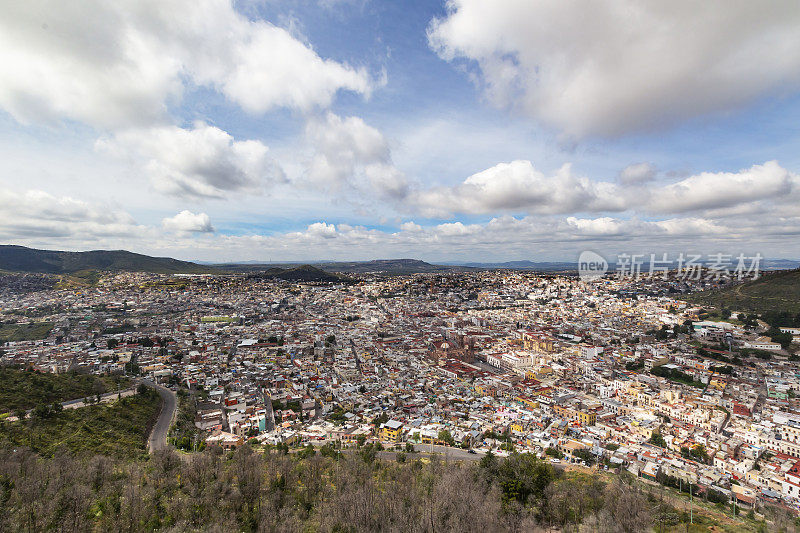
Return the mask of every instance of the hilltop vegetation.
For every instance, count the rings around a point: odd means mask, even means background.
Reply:
[[[402,457],[402,461],[379,461],[370,453],[338,454],[311,450],[289,455],[285,449],[259,454],[246,445],[226,455],[217,447],[181,459],[173,452],[160,452],[145,462],[137,462],[59,455],[52,459],[39,459],[24,449],[0,450],[0,478],[3,484],[0,530],[121,531],[295,531],[334,532],[378,531],[405,532],[528,532],[545,530],[623,532],[688,530],[688,513],[677,509],[631,478],[558,471],[530,455],[513,455],[506,459],[490,458],[479,463],[447,463]],[[693,531],[749,531],[766,526],[750,520],[732,521],[721,514],[715,519],[707,512],[695,513]]]
[[[70,372],[61,374],[43,373],[4,366],[0,366],[0,413],[13,412],[22,409],[32,409],[40,405],[49,405],[55,402],[60,402],[87,397],[127,387],[129,380],[120,376],[113,376],[101,377],[93,375]]]
[[[55,325],[51,322],[41,322],[33,323],[14,323],[0,324],[0,345],[6,342],[38,340],[46,338]]]
[[[302,265],[294,268],[285,268],[273,267],[261,272],[255,272],[248,275],[251,278],[278,279],[286,281],[313,282],[330,282],[334,283],[338,282],[349,281],[346,277],[331,273],[310,265]]]
[[[383,273],[396,275],[416,273],[447,272],[469,270],[462,267],[443,265],[438,265],[415,259],[390,259],[386,260],[376,260],[357,262],[339,262],[323,263],[316,266],[329,271],[340,272],[373,273]]]
[[[778,312],[800,313],[800,270],[787,270],[787,271],[765,272],[759,279],[747,281],[720,289],[706,290],[681,297],[691,303],[712,306],[722,309],[749,311],[763,313],[771,311]]]
[[[95,270],[82,270],[68,274],[61,275],[59,280],[56,284],[54,288],[61,289],[71,290],[96,286],[102,277],[101,273]]]
[[[92,275],[81,271],[122,271],[170,274],[175,273],[199,273],[218,272],[215,268],[169,258],[153,257],[121,250],[108,251],[102,250],[79,252],[54,251],[33,249],[21,246],[0,245],[0,270],[19,272],[33,272],[55,274],[81,273],[77,277],[91,280]]]
[[[77,456],[87,456],[100,455],[125,459],[138,458],[147,453],[146,440],[159,412],[160,402],[159,394],[144,386],[139,393],[105,404],[92,405],[75,409],[61,409],[43,405],[36,408],[28,419],[13,422],[5,421],[0,422],[0,446],[9,447],[25,446],[42,456],[51,457],[61,452],[68,452]]]

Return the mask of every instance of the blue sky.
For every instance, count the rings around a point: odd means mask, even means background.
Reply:
[[[9,71],[0,84],[0,241],[54,249],[117,248],[197,260],[294,260],[414,257],[435,261],[572,260],[585,248],[606,253],[761,253],[769,257],[800,257],[800,149],[800,12],[788,1],[762,7],[746,2],[594,2],[591,7],[572,2],[454,1],[396,2],[363,0],[126,2],[108,3],[97,0],[78,6],[46,1],[0,7],[0,59]]]

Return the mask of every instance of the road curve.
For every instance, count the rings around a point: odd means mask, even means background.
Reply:
[[[156,389],[162,399],[162,404],[159,416],[151,431],[148,441],[148,450],[151,454],[156,451],[166,449],[167,447],[167,435],[176,412],[177,406],[177,395],[171,390],[147,380],[142,380],[146,385]]]

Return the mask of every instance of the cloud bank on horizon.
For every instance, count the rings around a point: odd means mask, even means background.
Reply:
[[[236,5],[230,0],[83,2],[32,1],[0,5],[0,140],[0,238],[2,242],[57,249],[120,248],[198,260],[266,260],[361,259],[404,256],[432,260],[571,260],[586,248],[609,252],[758,252],[771,257],[800,257],[800,131],[800,11],[793,2],[612,2],[447,0],[408,3],[272,2]]]

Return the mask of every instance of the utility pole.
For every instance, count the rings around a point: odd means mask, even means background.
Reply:
[[[693,524],[693,511],[692,502],[693,504],[692,485],[690,481],[690,486],[689,490],[690,494],[690,524]]]

